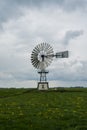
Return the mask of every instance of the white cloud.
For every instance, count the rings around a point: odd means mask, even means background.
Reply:
[[[13,78],[12,74],[11,74],[4,72],[0,72],[0,80],[9,80]]]
[[[50,43],[53,47],[55,52],[64,50],[68,49],[70,51],[70,55],[69,59],[55,59],[48,69],[50,72],[48,78],[56,80],[54,79],[65,81],[67,82],[68,80],[72,82],[72,81],[77,80],[78,82],[86,80],[87,70],[86,71],[87,65],[87,59],[86,48],[87,36],[86,38],[87,32],[86,25],[87,21],[86,14],[85,12],[83,16],[83,11],[79,9],[80,10],[64,11],[64,10],[61,6],[65,8],[68,4],[71,5],[70,1],[66,1],[62,3],[60,1],[59,6],[60,4],[59,8],[55,5],[54,4],[52,8],[52,5],[48,8],[44,6],[39,8],[32,6],[29,8],[20,4],[16,5],[20,13],[19,17],[13,17],[15,18],[9,17],[6,22],[2,22],[2,28],[0,32],[0,62],[1,60],[0,67],[0,74],[1,80],[9,80],[10,83],[12,79],[14,82],[21,82],[23,81],[26,85],[28,81],[28,80],[37,79],[37,75],[38,75],[35,70],[31,64],[30,57],[32,50],[38,43],[45,42]],[[75,1],[74,1],[72,6],[74,6],[71,8],[74,8]],[[77,1],[79,2],[79,8],[80,6],[81,1]],[[77,3],[76,5],[77,9],[78,9]],[[18,86],[18,84],[15,85]]]

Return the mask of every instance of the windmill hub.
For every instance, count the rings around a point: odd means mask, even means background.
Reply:
[[[38,55],[38,60],[41,62],[45,60],[45,57],[46,53],[42,51],[42,53],[41,51]]]
[[[42,44],[38,44],[33,50],[31,56],[31,61],[33,66],[39,70],[38,72],[40,75],[40,81],[38,83],[38,87],[36,87],[40,90],[48,90],[49,86],[48,82],[47,81],[47,77],[46,76],[48,72],[46,69],[51,63],[54,57],[59,58],[68,58],[68,51],[60,52],[54,54],[53,49],[48,43],[40,43]]]

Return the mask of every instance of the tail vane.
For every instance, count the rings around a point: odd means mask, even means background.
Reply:
[[[58,58],[68,58],[69,56],[69,52],[67,51],[62,51],[64,52],[60,52],[56,53],[55,57]]]

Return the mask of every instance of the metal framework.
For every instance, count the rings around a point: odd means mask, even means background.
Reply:
[[[47,82],[47,76],[46,76],[49,72],[45,70],[43,71],[38,71],[38,72],[40,75],[40,82]]]

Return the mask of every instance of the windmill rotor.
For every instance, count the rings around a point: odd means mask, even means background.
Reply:
[[[38,69],[43,70],[47,67],[49,66],[53,59],[53,57],[49,57],[46,55],[53,55],[53,48],[47,43],[40,43],[42,44],[38,44],[33,50],[31,56],[31,61],[33,66]]]

